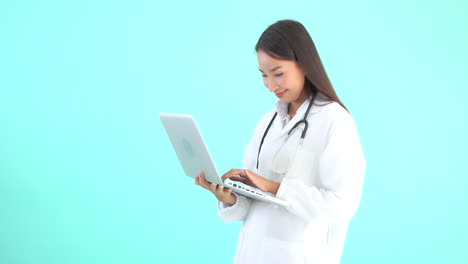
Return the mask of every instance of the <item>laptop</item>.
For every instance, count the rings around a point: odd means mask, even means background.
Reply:
[[[223,181],[216,168],[194,119],[191,115],[166,113],[160,113],[160,118],[180,162],[187,176],[194,178],[198,176],[202,169],[208,182],[213,182],[231,189],[238,194],[258,200],[283,206],[289,206],[288,202],[280,199],[271,194],[254,187],[244,184],[240,182],[227,179]]]

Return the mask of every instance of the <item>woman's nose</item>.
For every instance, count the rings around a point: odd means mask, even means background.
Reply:
[[[273,80],[269,78],[266,81],[266,85],[270,92],[274,92],[278,87],[278,84]]]

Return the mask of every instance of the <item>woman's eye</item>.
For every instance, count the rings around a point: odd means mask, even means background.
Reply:
[[[280,74],[275,74],[275,77],[279,77],[283,75],[283,73],[278,73]],[[263,73],[262,77],[265,78],[268,76],[264,74]]]

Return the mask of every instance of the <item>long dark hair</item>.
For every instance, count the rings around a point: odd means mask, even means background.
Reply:
[[[348,111],[337,95],[328,77],[313,41],[306,28],[299,22],[292,20],[280,20],[269,26],[261,35],[255,47],[255,52],[262,50],[270,56],[276,59],[297,61],[305,72],[305,87],[311,95],[316,95],[320,93],[323,98],[316,97],[320,100],[330,102],[337,102]]]

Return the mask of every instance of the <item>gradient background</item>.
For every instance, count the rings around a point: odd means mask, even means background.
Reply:
[[[468,263],[468,174],[467,163],[468,107],[465,99],[468,94],[468,5],[463,1],[236,1],[39,1],[1,0],[0,7],[0,264],[53,263],[232,263],[241,223],[224,223],[218,218],[215,197],[194,185],[193,181],[185,176],[159,120],[159,111],[194,114],[220,172],[242,165],[242,155],[258,119],[278,100],[264,88],[253,47],[265,28],[280,19],[289,18],[302,22],[312,35],[328,73],[338,93],[356,120],[368,164],[363,200],[349,230],[342,263]]]

